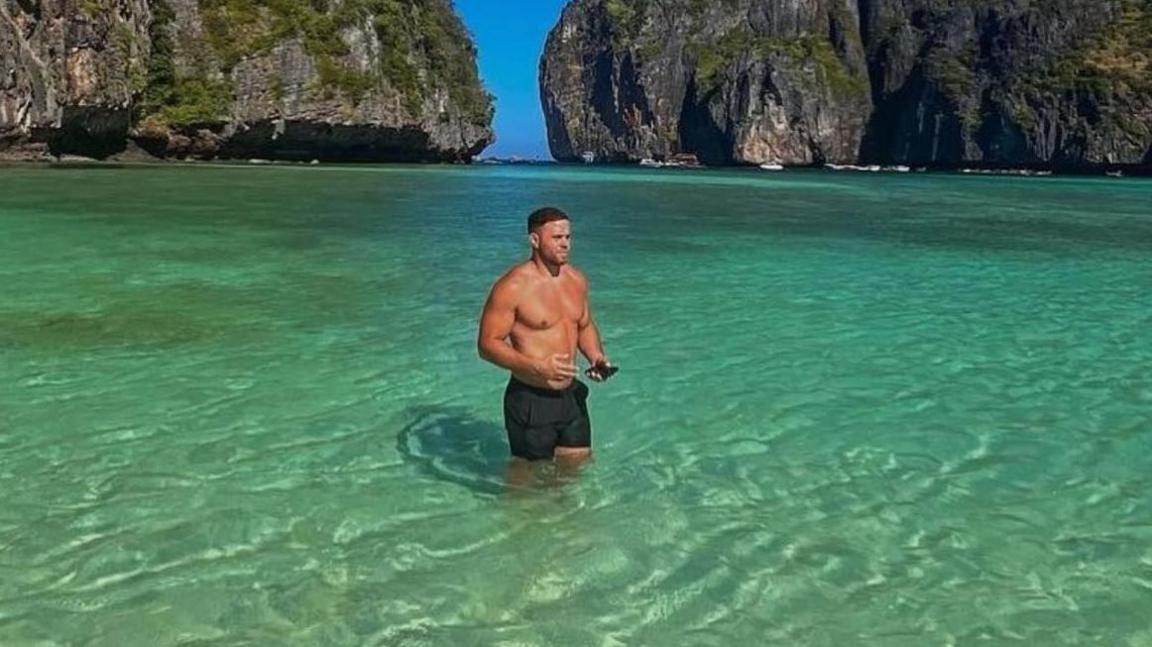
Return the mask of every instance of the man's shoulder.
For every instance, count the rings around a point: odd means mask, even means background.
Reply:
[[[527,270],[527,263],[520,263],[511,267],[501,276],[497,280],[493,289],[503,291],[514,291],[523,288],[531,278],[531,274]]]
[[[573,280],[583,287],[587,285],[587,279],[583,272],[574,266],[569,264],[564,266],[566,271]]]

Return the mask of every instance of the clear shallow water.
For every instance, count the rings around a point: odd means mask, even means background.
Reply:
[[[1152,183],[1128,180],[485,167],[0,169],[0,645],[789,645],[1152,645],[1152,422],[1152,268]],[[575,261],[591,277],[595,312],[620,376],[592,390],[596,459],[575,477],[541,469],[529,487],[508,488],[500,403],[505,376],[475,358],[475,321],[492,279],[524,254],[523,218],[541,204],[560,204],[574,214]]]

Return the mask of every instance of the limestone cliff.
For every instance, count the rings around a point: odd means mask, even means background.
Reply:
[[[385,161],[450,161],[470,159],[492,141],[492,102],[477,78],[474,47],[448,0],[0,0],[0,109],[0,155],[23,157],[73,153],[103,158],[124,149],[130,141],[157,156]]]
[[[779,162],[787,164],[870,162],[944,166],[1029,166],[1077,169],[1152,164],[1152,0],[681,0],[572,0],[549,36],[540,65],[541,95],[553,156],[572,161],[588,150],[604,161],[628,161],[688,152],[712,164]]]
[[[861,0],[862,18],[876,107],[861,153],[864,160],[944,165],[1031,166],[1071,170],[1151,163],[1152,155],[1152,0],[973,0],[946,2],[923,0]]]
[[[574,160],[587,150],[602,160],[630,160],[691,152],[707,164],[782,162],[797,164],[855,159],[871,107],[865,55],[854,0],[810,0],[803,2],[672,0],[577,0],[569,5],[549,36],[540,70],[541,92],[552,154],[559,160]]]
[[[0,0],[0,149],[9,157],[36,159],[51,150],[83,150],[99,157],[123,148],[131,117],[133,98],[149,47],[145,35],[149,18],[147,0],[67,2],[63,0]]]

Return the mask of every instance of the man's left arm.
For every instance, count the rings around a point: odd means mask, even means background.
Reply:
[[[578,347],[580,351],[588,360],[591,365],[595,366],[601,363],[609,363],[605,354],[598,329],[592,317],[588,289],[587,281],[581,277],[584,306],[582,315],[578,323]]]
[[[591,316],[590,308],[586,303],[583,315],[579,322],[578,343],[579,350],[588,360],[592,366],[607,361],[597,327]]]

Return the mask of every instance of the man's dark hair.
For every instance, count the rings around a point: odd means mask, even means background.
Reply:
[[[527,223],[528,232],[531,233],[547,223],[560,220],[570,220],[569,216],[561,209],[554,207],[544,207],[536,210],[531,213],[528,218]]]

